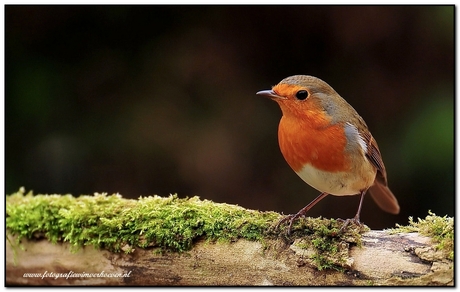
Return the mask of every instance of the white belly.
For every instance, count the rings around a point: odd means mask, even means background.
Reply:
[[[321,192],[325,192],[329,194],[338,196],[355,195],[368,188],[373,184],[375,178],[376,172],[372,172],[367,171],[363,177],[363,173],[357,174],[352,174],[345,172],[341,172],[331,173],[319,170],[313,167],[309,164],[306,164],[297,174],[308,184]]]

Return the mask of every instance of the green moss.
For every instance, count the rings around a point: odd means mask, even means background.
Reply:
[[[311,264],[319,270],[328,269],[332,269],[340,271],[344,271],[348,267],[349,249],[350,244],[361,246],[361,233],[370,230],[367,226],[363,225],[349,224],[346,229],[341,232],[339,231],[343,225],[342,220],[319,218],[312,218],[311,217],[298,219],[295,223],[292,230],[292,236],[285,235],[285,239],[289,241],[297,239],[294,243],[296,247],[308,251],[307,254],[311,260]]]
[[[276,239],[283,238],[290,245],[293,241],[299,247],[313,251],[308,255],[319,270],[326,269],[342,270],[346,265],[349,244],[360,244],[360,234],[367,228],[350,224],[343,233],[339,231],[343,223],[339,220],[316,218],[302,218],[294,222],[291,235],[287,235],[286,224],[275,230],[273,227],[281,217],[279,213],[249,210],[239,206],[203,200],[197,197],[179,198],[175,194],[168,197],[150,196],[135,200],[123,198],[119,195],[96,194],[92,196],[84,195],[77,197],[69,195],[36,195],[21,188],[18,192],[6,197],[6,224],[9,234],[17,235],[17,244],[24,238],[45,238],[55,243],[60,241],[69,242],[75,250],[82,246],[91,245],[112,251],[129,253],[137,248],[156,247],[155,252],[174,251],[185,251],[191,249],[194,243],[199,240],[231,242],[241,238],[262,242],[262,246],[268,250],[268,239]]]
[[[157,196],[145,197],[136,200],[124,199],[119,195],[96,194],[92,196],[81,195],[77,198],[70,195],[33,195],[31,191],[27,194],[22,190],[6,197],[6,227],[11,234],[18,235],[18,242],[23,238],[44,237],[53,242],[66,241],[77,247],[87,245],[93,245],[99,248],[105,248],[112,251],[121,251],[130,252],[136,247],[158,247],[163,250],[182,251],[190,249],[194,241],[201,238],[212,241],[231,241],[240,238],[251,240],[260,240],[273,221],[279,218],[280,214],[273,212],[261,212],[247,209],[234,205],[216,203],[196,197],[181,199],[174,195],[165,198]]]
[[[436,216],[435,214],[428,210],[428,214],[425,219],[418,218],[418,222],[415,222],[412,217],[409,217],[409,226],[403,226],[396,224],[397,228],[391,229],[389,231],[394,234],[395,233],[408,232],[417,232],[421,234],[432,238],[437,243],[436,248],[445,252],[447,258],[453,261],[454,255],[454,218],[445,216],[443,217]]]

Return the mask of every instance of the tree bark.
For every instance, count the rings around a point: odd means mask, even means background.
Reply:
[[[371,231],[364,234],[362,247],[354,246],[349,249],[348,269],[344,271],[328,270],[318,270],[311,261],[308,251],[286,243],[281,240],[271,240],[264,243],[242,240],[231,243],[208,243],[204,241],[197,242],[190,251],[182,253],[169,252],[161,254],[155,249],[145,249],[137,248],[131,253],[113,253],[106,250],[98,250],[91,246],[87,246],[77,249],[66,243],[59,242],[54,244],[44,239],[36,240],[22,240],[21,245],[16,245],[16,237],[9,235],[6,244],[6,285],[57,286],[107,285],[118,286],[259,286],[267,285],[286,286],[397,286],[454,285],[452,261],[447,260],[433,247],[429,238],[415,233],[402,233],[391,235],[385,231]]]

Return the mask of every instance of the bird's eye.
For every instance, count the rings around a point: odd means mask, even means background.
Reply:
[[[308,91],[304,90],[299,90],[296,94],[296,98],[299,100],[305,100],[308,96]]]

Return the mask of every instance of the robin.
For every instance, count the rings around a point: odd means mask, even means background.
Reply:
[[[305,215],[312,207],[329,194],[339,196],[360,195],[361,199],[355,218],[347,220],[342,229],[351,221],[361,224],[359,220],[364,196],[368,190],[379,207],[385,211],[394,214],[399,214],[400,208],[396,198],[388,187],[386,171],[377,143],[361,116],[332,87],[322,80],[313,76],[295,75],[284,79],[270,90],[258,91],[257,95],[268,97],[277,102],[282,110],[282,117],[279,124],[278,135],[280,149],[286,161],[302,180],[322,193],[299,212],[287,216],[278,222],[277,226],[289,220],[288,234],[295,219]]]

